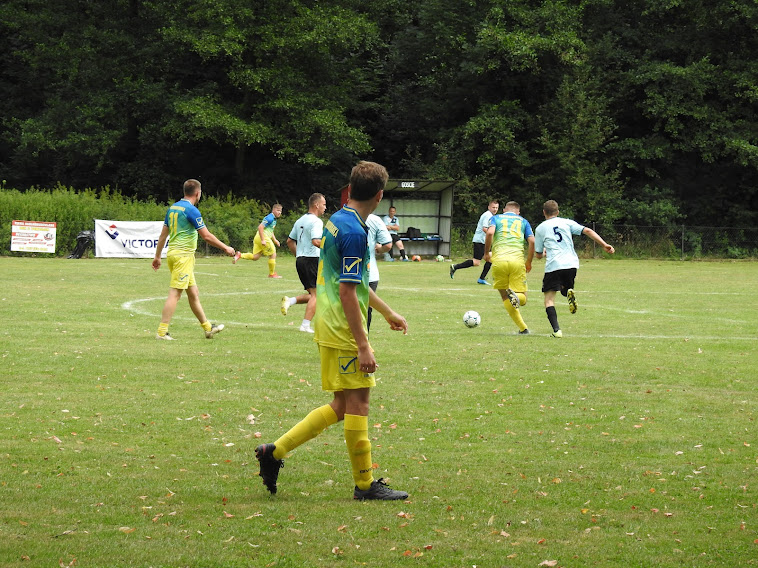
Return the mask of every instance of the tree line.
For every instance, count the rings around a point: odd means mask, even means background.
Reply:
[[[394,178],[458,179],[456,213],[463,221],[477,218],[490,196],[520,201],[523,212],[536,221],[544,199],[555,198],[565,212],[584,222],[660,225],[691,224],[755,227],[758,216],[758,4],[752,0],[372,0],[110,0],[4,0],[0,8],[0,177],[10,187],[112,187],[131,197],[170,201],[186,177],[202,179],[205,193],[295,204],[315,190],[334,195],[357,159],[373,159],[386,165]]]

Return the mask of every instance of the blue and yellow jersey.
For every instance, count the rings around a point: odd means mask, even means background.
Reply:
[[[187,200],[182,199],[171,206],[168,210],[165,218],[164,223],[169,229],[169,238],[168,255],[181,255],[194,254],[197,247],[198,234],[198,230],[205,227],[202,216],[197,208]]]
[[[364,330],[366,326],[366,319],[369,299],[368,274],[369,253],[367,242],[367,226],[355,209],[345,206],[327,221],[324,228],[317,280],[317,306],[313,324],[315,332],[314,339],[321,345],[338,349],[351,350],[357,349],[357,345],[348,324],[339,295],[340,282],[355,284]]]
[[[277,220],[273,213],[268,213],[270,214],[266,215],[262,221],[264,227],[263,231],[267,238],[271,238],[274,233],[274,229],[277,223]]]
[[[492,254],[491,261],[496,262],[517,260],[524,261],[524,240],[533,236],[531,225],[526,219],[512,212],[501,214],[493,216],[490,220],[490,226],[494,225],[495,229],[491,249]]]

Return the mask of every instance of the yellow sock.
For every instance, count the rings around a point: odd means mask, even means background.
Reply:
[[[330,405],[325,405],[311,411],[307,416],[278,439],[275,443],[276,448],[273,453],[274,459],[282,459],[287,453],[320,434],[325,428],[338,422],[337,416]]]
[[[242,255],[241,253],[241,258],[244,259],[250,260],[254,260],[254,256],[253,253],[243,253]]]
[[[203,322],[201,325],[205,332],[210,332],[212,328],[212,324],[208,321]]]
[[[364,490],[368,489],[373,481],[373,472],[371,452],[371,443],[368,437],[368,416],[363,416],[346,414],[344,421],[344,429],[345,439],[352,467],[353,476],[355,484],[359,489]]]
[[[509,300],[504,300],[503,303],[506,310],[511,318],[518,327],[520,332],[527,328],[527,327],[521,315],[519,310],[513,307]]]
[[[519,300],[520,304],[520,306],[524,306],[527,302],[527,298],[525,293],[521,292],[515,292],[515,293]]]
[[[167,323],[160,323],[158,329],[158,335],[163,336],[167,335],[169,324]]]
[[[276,260],[274,259],[269,259],[268,262],[269,275],[273,275],[275,272],[276,264]]]

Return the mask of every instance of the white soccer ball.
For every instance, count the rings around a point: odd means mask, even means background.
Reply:
[[[436,261],[439,262],[444,262],[444,260],[445,260],[443,255],[440,254],[436,256]]]
[[[481,317],[478,312],[472,310],[466,311],[463,316],[463,321],[466,326],[470,328],[474,328],[480,325],[481,321]]]

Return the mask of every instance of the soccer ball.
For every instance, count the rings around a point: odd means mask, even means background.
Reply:
[[[439,262],[443,262],[444,260],[444,256],[440,254],[436,256],[436,261]]]
[[[481,318],[478,312],[472,310],[466,311],[463,316],[463,321],[466,326],[470,328],[474,328],[480,325],[481,321]]]
[[[421,257],[418,255],[413,255],[412,257],[412,261],[419,262],[421,261]]]

